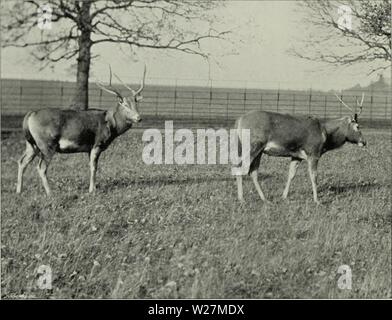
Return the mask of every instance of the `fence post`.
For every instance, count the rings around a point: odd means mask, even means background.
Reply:
[[[261,92],[260,99],[260,110],[264,109],[263,108],[262,103],[263,105],[263,96]]]
[[[158,113],[159,97],[159,92],[157,89],[156,94],[156,99],[155,112],[155,116],[156,118],[158,117]]]
[[[339,116],[342,117],[342,103],[339,103]],[[343,98],[343,94],[341,94],[341,100],[344,101]]]
[[[311,112],[311,108],[312,94],[312,89],[310,89],[309,98],[308,113],[310,116]]]
[[[208,122],[210,126],[211,124],[211,117],[212,101],[212,81],[211,79],[210,86],[209,102],[209,117]]]
[[[280,93],[280,89],[278,89],[277,96],[277,107],[276,105],[277,109],[277,112],[279,112],[279,107]]]
[[[64,91],[64,87],[63,83],[61,83],[60,92],[60,105],[63,106]]]
[[[327,97],[325,94],[324,105],[324,119],[326,119],[326,115],[327,105]]]
[[[20,84],[19,95],[19,108],[22,108],[22,102],[23,88],[21,83],[21,79],[19,83]]]
[[[246,88],[245,87],[244,94],[243,108],[244,114],[246,111],[246,106],[247,92]]]
[[[388,100],[388,96],[386,96],[385,99],[385,119],[387,119],[387,110]]]
[[[370,119],[372,123],[373,121],[373,115],[372,117],[373,113],[373,95],[371,96],[370,107]]]
[[[43,81],[39,81],[41,82],[40,91],[40,105],[41,109],[43,107],[43,103],[44,99],[43,98],[44,93],[43,90],[44,92],[43,86],[44,88],[44,83]],[[45,106],[46,108],[46,105]]]
[[[99,97],[99,105],[101,109],[102,106],[102,97],[103,93],[102,89],[98,89],[100,90]]]
[[[294,92],[293,97],[292,110],[292,114],[295,114],[296,104],[296,96]]]
[[[193,125],[194,115],[194,91],[192,91],[192,98],[191,113],[191,117],[192,123]]]
[[[226,106],[226,124],[228,127],[229,122],[229,118],[228,113],[229,115],[229,94],[227,91],[226,96],[226,101],[227,99],[226,103],[227,101]]]
[[[177,101],[177,78],[175,81],[175,85],[174,100],[174,118],[176,115],[176,111],[177,107],[176,109]]]

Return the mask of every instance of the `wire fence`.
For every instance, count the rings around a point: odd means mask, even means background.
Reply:
[[[333,92],[327,92],[307,90],[253,89],[223,88],[180,86],[156,86],[150,85],[145,88],[139,108],[144,119],[169,119],[210,124],[229,124],[235,119],[246,112],[253,110],[260,110],[294,114],[309,114],[322,118],[333,118],[351,114],[337,99]],[[13,116],[19,117],[32,110],[50,107],[68,107],[75,92],[75,84],[71,82],[1,79],[1,109],[2,117]],[[373,91],[365,93],[361,118],[371,125],[376,126],[382,123],[390,125],[391,121],[391,91]],[[115,105],[115,98],[91,83],[89,90],[89,108],[107,109]],[[356,101],[361,99],[362,91],[338,92],[342,100],[352,106],[356,106]],[[113,85],[125,96],[129,93],[120,86]],[[8,124],[2,121],[3,126]]]

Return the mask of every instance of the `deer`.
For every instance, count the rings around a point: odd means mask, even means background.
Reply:
[[[287,199],[291,182],[295,176],[298,167],[303,160],[307,161],[309,174],[311,182],[314,202],[319,204],[317,189],[317,170],[319,159],[325,152],[339,148],[347,142],[363,147],[367,144],[359,128],[358,119],[362,111],[364,98],[364,93],[360,103],[357,98],[355,110],[349,106],[335,94],[338,99],[353,114],[338,119],[320,120],[315,117],[307,115],[293,115],[262,111],[251,111],[236,120],[235,127],[237,134],[239,155],[241,160],[239,164],[234,164],[236,170],[241,162],[249,164],[243,170],[237,171],[236,177],[237,185],[237,192],[239,201],[244,202],[243,195],[242,181],[245,174],[250,175],[257,192],[263,202],[268,202],[259,184],[257,171],[259,167],[262,154],[277,157],[291,157],[287,181],[281,198]],[[250,144],[250,151],[246,154],[242,155],[241,141],[244,137],[244,129],[249,130]],[[359,112],[356,111],[359,106]]]
[[[16,193],[21,194],[23,183],[23,175],[27,167],[35,157],[39,157],[37,169],[47,196],[51,195],[51,190],[48,183],[47,170],[55,153],[89,153],[90,177],[89,192],[93,193],[96,189],[96,173],[100,154],[107,149],[114,139],[128,131],[134,124],[142,120],[138,110],[138,103],[143,98],[141,94],[145,86],[146,64],[144,68],[143,78],[139,89],[135,91],[130,87],[126,85],[114,74],[131,93],[130,97],[124,97],[119,91],[112,87],[112,71],[109,64],[109,87],[97,81],[97,86],[106,92],[116,96],[117,104],[107,110],[97,109],[78,110],[72,109],[48,108],[28,112],[23,119],[23,131],[26,142],[26,147],[24,153],[18,161],[18,169]]]

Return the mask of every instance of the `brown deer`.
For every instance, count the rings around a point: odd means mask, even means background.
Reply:
[[[346,141],[365,147],[366,143],[359,128],[358,118],[363,109],[364,93],[360,103],[357,99],[357,105],[360,109],[358,113],[345,103],[335,94],[341,103],[352,112],[353,116],[347,116],[339,119],[323,121],[311,116],[296,116],[270,112],[252,111],[239,118],[235,125],[239,139],[239,149],[241,153],[241,130],[248,129],[250,134],[250,153],[241,156],[244,163],[245,156],[250,169],[236,176],[239,201],[243,201],[242,175],[249,174],[261,199],[266,202],[266,198],[259,184],[257,171],[260,164],[260,159],[263,153],[272,156],[291,158],[289,169],[288,179],[283,194],[283,199],[287,198],[291,182],[295,175],[298,167],[302,160],[306,160],[308,164],[308,169],[313,191],[314,202],[319,203],[317,192],[317,168],[320,157],[326,152],[341,147]]]
[[[109,65],[110,75],[109,88],[98,82],[97,85],[103,90],[117,97],[117,104],[107,111],[98,109],[79,110],[48,108],[27,113],[23,121],[23,130],[26,141],[26,150],[18,162],[17,193],[21,193],[23,182],[23,173],[31,161],[38,155],[39,159],[37,168],[47,195],[51,193],[47,178],[47,171],[50,163],[55,153],[77,153],[84,152],[89,154],[90,162],[90,178],[89,193],[94,192],[96,188],[96,173],[99,156],[111,143],[114,139],[131,128],[133,123],[141,122],[141,118],[137,107],[138,103],[142,98],[141,93],[144,87],[146,71],[145,65],[143,77],[140,88],[136,91],[126,86],[131,92],[130,98],[123,97],[111,84],[112,73]]]

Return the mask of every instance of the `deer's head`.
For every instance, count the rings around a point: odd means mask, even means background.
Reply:
[[[360,103],[357,99],[356,101],[356,105],[355,109],[348,106],[339,96],[335,94],[339,101],[348,109],[352,112],[352,115],[344,118],[346,120],[344,126],[345,126],[346,138],[347,141],[358,145],[362,147],[366,145],[367,143],[363,136],[358,123],[359,116],[362,112],[364,99],[364,93],[362,93],[362,98]]]
[[[117,79],[131,92],[131,95],[127,97],[122,96],[119,91],[112,87],[111,83],[112,75],[111,68],[109,65],[110,72],[110,76],[109,87],[106,87],[100,83],[96,84],[103,90],[114,95],[116,95],[117,99],[116,113],[120,115],[126,122],[132,122],[136,123],[141,121],[141,117],[138,110],[138,105],[139,101],[143,99],[141,92],[143,91],[144,87],[146,71],[146,65],[144,68],[144,72],[143,77],[140,88],[136,91],[131,88],[125,84],[123,82],[118,76],[114,74]]]

